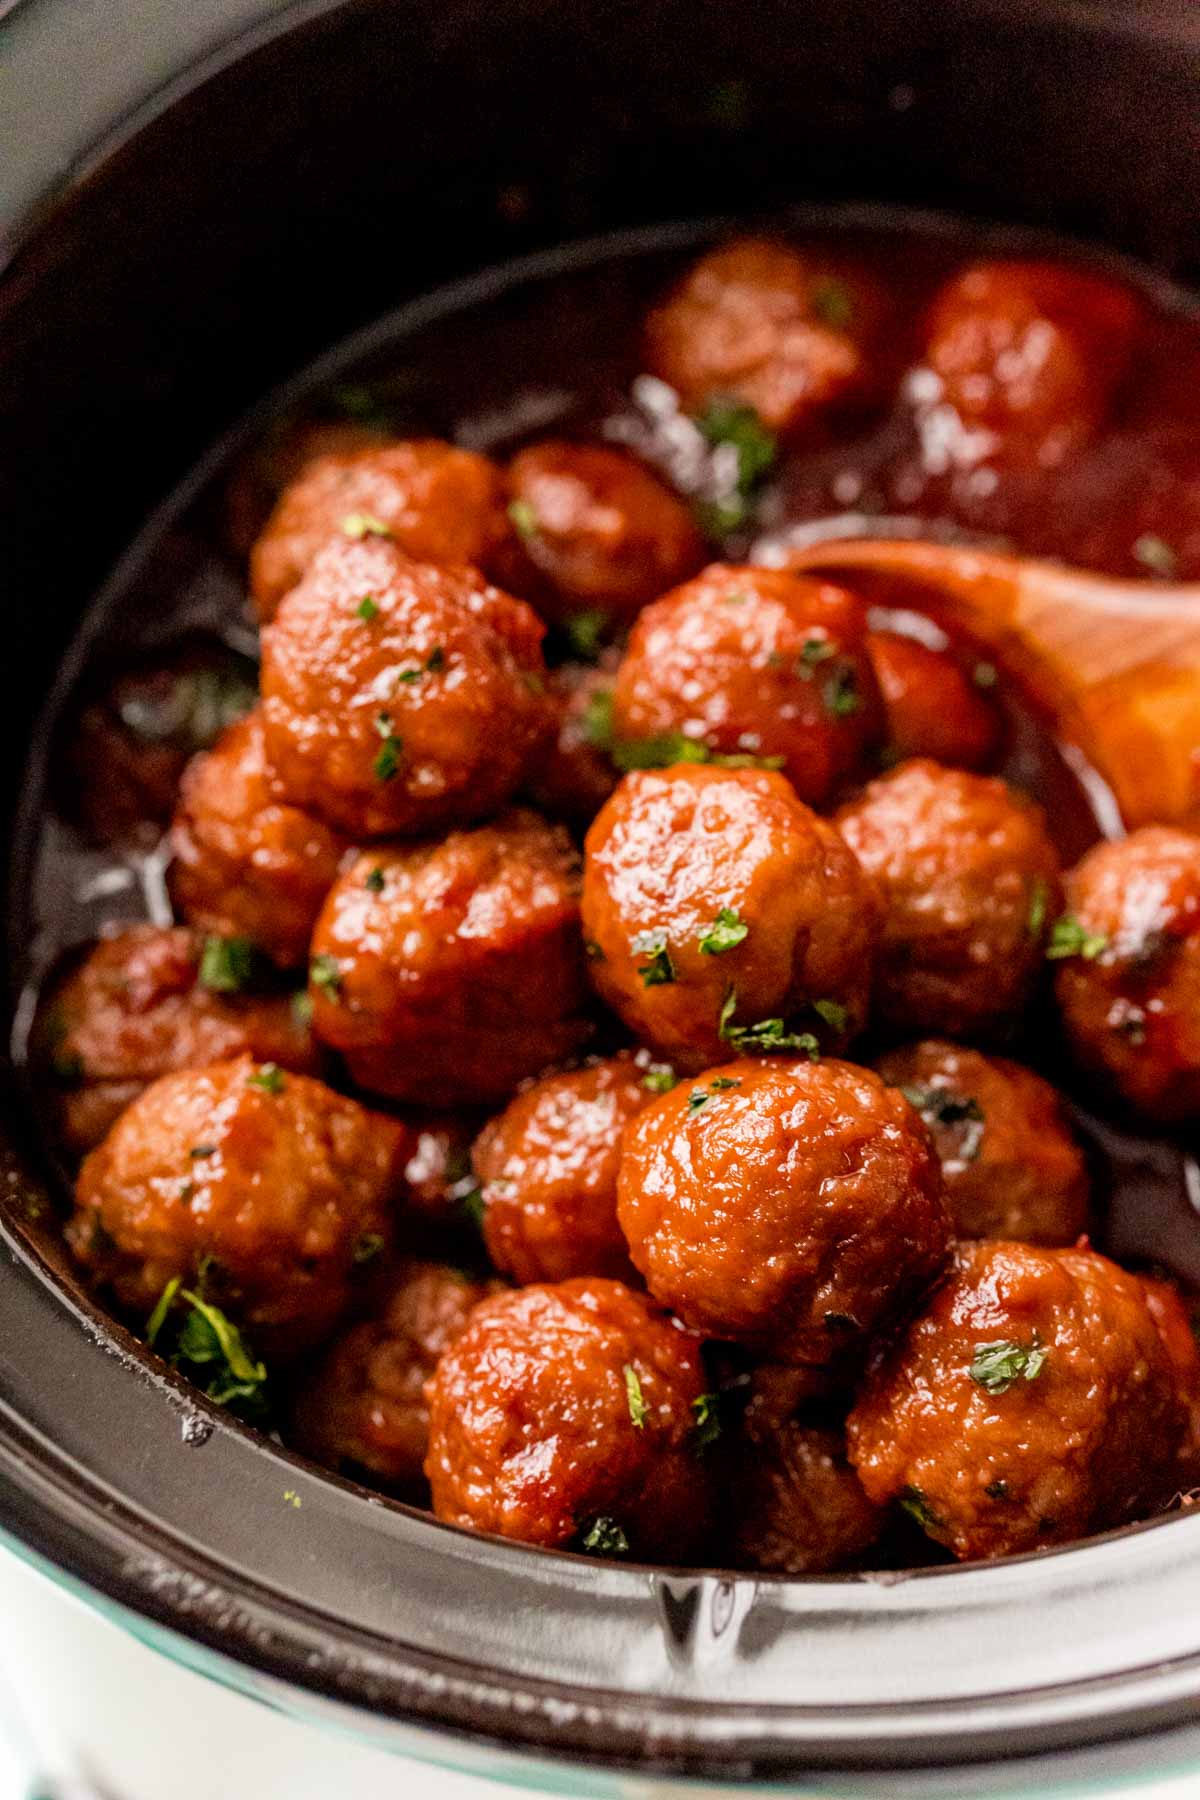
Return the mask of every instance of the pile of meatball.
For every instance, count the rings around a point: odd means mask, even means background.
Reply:
[[[1192,1487],[1200,1461],[1200,1367],[1185,1296],[1169,1278],[1124,1270],[1092,1247],[1089,1166],[1056,1089],[1003,1050],[1057,1040],[1112,1104],[1168,1127],[1200,1107],[1200,836],[1158,827],[1095,848],[1064,874],[1052,819],[995,773],[1005,737],[990,664],[879,628],[855,592],[779,569],[721,563],[685,498],[627,451],[605,443],[533,442],[504,466],[443,441],[383,439],[348,428],[306,440],[249,552],[249,589],[263,629],[257,702],[184,767],[169,829],[174,925],[130,924],[95,943],[44,998],[41,1032],[65,1145],[81,1158],[67,1240],[86,1275],[119,1312],[231,1404],[270,1377],[284,1440],[461,1528],[598,1555],[798,1573],[1029,1552],[1152,1514]],[[647,320],[644,362],[697,417],[715,400],[783,441],[816,435],[877,376],[876,319],[847,270],[774,242],[742,241],[701,258]],[[1125,316],[1067,268],[996,262],[960,272],[931,312],[925,362],[967,424],[985,419],[998,455],[1071,445],[1101,393]],[[543,637],[600,611],[597,660],[546,665]]]

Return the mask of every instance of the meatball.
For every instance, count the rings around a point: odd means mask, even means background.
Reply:
[[[80,1152],[98,1145],[126,1106],[160,1075],[246,1054],[301,1072],[316,1073],[320,1062],[306,1019],[292,996],[225,992],[228,958],[205,956],[204,941],[188,930],[143,924],[126,927],[99,941],[49,994],[36,1025],[35,1042],[46,1052],[59,1090],[61,1125],[67,1147]],[[205,984],[204,974],[222,984],[218,991]]]
[[[646,321],[645,354],[648,368],[677,391],[686,410],[699,413],[711,398],[734,399],[752,407],[770,430],[789,434],[811,425],[832,409],[863,398],[877,383],[871,355],[885,308],[879,286],[858,270],[774,241],[746,237],[703,255]]]
[[[999,780],[950,769],[917,758],[880,777],[834,816],[847,844],[883,894],[885,913],[874,1000],[880,1019],[893,1028],[968,1036],[997,1033],[1024,1011],[1041,969],[1046,929],[1056,915],[1061,895],[1059,861],[1040,808]]]
[[[879,1504],[899,1499],[932,1537],[962,1560],[1016,1554],[1102,1530],[1153,1509],[1172,1493],[1186,1420],[1174,1366],[1152,1318],[1140,1280],[1094,1252],[1002,1243],[961,1245],[950,1278],[872,1375],[848,1422],[849,1452],[869,1497]]]
[[[587,826],[616,786],[618,776],[610,757],[613,669],[606,659],[599,667],[568,662],[552,672],[548,680],[549,699],[557,718],[557,731],[530,786],[530,796],[540,810],[576,826]]]
[[[226,937],[245,937],[283,968],[306,961],[313,925],[345,849],[344,841],[314,816],[277,799],[265,753],[261,713],[258,709],[226,731],[213,749],[192,760],[185,772],[171,832],[171,892],[178,911],[197,928]]]
[[[586,1275],[632,1278],[626,1244],[615,1215],[617,1175],[625,1127],[657,1093],[674,1084],[669,1066],[650,1063],[645,1054],[623,1053],[575,1071],[550,1075],[522,1091],[502,1114],[486,1126],[474,1148],[473,1163],[482,1188],[484,1241],[494,1266],[520,1283],[553,1282]]]
[[[423,1463],[428,1449],[429,1409],[424,1390],[443,1353],[461,1336],[475,1305],[502,1288],[496,1281],[477,1281],[453,1267],[429,1262],[402,1262],[390,1271],[370,1316],[349,1327],[329,1348],[298,1392],[293,1410],[291,1438],[299,1448],[325,1466],[355,1474],[360,1472],[417,1499],[424,1493]]]
[[[509,468],[510,516],[516,523],[527,557],[550,590],[542,609],[556,615],[597,607],[617,622],[632,617],[640,607],[690,575],[704,560],[705,544],[688,508],[653,474],[626,451],[610,447],[546,440],[518,453]]]
[[[1149,825],[1122,841],[1095,846],[1066,878],[1068,914],[1056,925],[1049,954],[1057,960],[1056,993],[1072,1053],[1083,1066],[1104,1079],[1147,1117],[1168,1122],[1189,1120],[1200,1108],[1200,834]]]
[[[355,447],[310,459],[284,490],[250,553],[250,590],[262,619],[272,619],[283,596],[301,580],[326,542],[344,532],[384,535],[408,556],[427,563],[474,564],[489,569],[511,538],[501,471],[485,457],[434,439],[418,439]]]
[[[412,1151],[404,1171],[408,1207],[413,1214],[433,1225],[453,1223],[460,1217],[464,1203],[474,1192],[476,1185],[471,1168],[470,1151],[479,1126],[474,1114],[422,1113],[412,1124],[414,1139]]]
[[[715,564],[694,580],[648,607],[638,620],[619,668],[613,694],[613,733],[619,744],[676,735],[718,754],[768,759],[784,771],[804,802],[819,807],[860,763],[866,747],[879,737],[883,716],[866,646],[866,606],[843,589],[782,571]]]
[[[282,491],[320,457],[342,457],[362,450],[382,448],[387,434],[380,426],[365,418],[294,418],[280,419],[235,463],[224,496],[224,534],[230,548],[239,559],[246,559]]]
[[[243,1058],[160,1077],[131,1105],[81,1167],[67,1239],[78,1256],[130,1311],[150,1312],[170,1280],[196,1281],[203,1269],[210,1285],[262,1348],[294,1350],[325,1337],[349,1300],[352,1268],[365,1243],[386,1245],[401,1184],[407,1137],[404,1128],[311,1079]]]
[[[865,1021],[879,917],[874,892],[836,831],[804,806],[781,774],[686,765],[627,775],[591,827],[586,840],[583,917],[593,983],[637,1035],[687,1072],[697,1071],[739,1049],[764,1050],[843,1045]]]
[[[496,811],[522,781],[551,727],[540,646],[543,629],[528,606],[487,585],[471,571],[411,562],[379,538],[333,541],[320,554],[263,633],[262,691],[265,747],[281,796],[354,836],[428,833]]]
[[[876,1065],[884,1080],[901,1091],[929,1126],[942,1166],[946,1194],[958,1234],[968,1238],[1013,1239],[1037,1244],[1070,1245],[1087,1229],[1090,1186],[1086,1162],[1056,1089],[1024,1066],[945,1041],[928,1040],[890,1053]]]
[[[946,1261],[952,1238],[938,1163],[928,1132],[905,1100],[871,1072],[844,1062],[773,1059],[736,1061],[676,1087],[653,1102],[627,1129],[618,1178],[618,1217],[635,1263],[653,1296],[698,1332],[744,1344],[772,1361],[823,1364],[862,1350],[870,1336],[914,1306]]]
[[[807,1424],[793,1419],[743,1445],[733,1482],[732,1552],[736,1566],[790,1575],[814,1574],[859,1567],[880,1535],[886,1514],[869,1500],[846,1457],[843,1433]]]
[[[555,1285],[534,1285],[500,1295],[478,1306],[457,1342],[443,1355],[430,1385],[430,1445],[426,1465],[436,1517],[454,1524],[546,1546],[569,1546],[673,1562],[686,1561],[702,1544],[709,1522],[709,1483],[694,1432],[705,1379],[697,1340],[677,1328],[645,1298],[617,1281],[582,1279]]]
[[[1141,1277],[1148,1307],[1174,1368],[1179,1394],[1185,1410],[1187,1423],[1179,1454],[1178,1485],[1181,1490],[1193,1489],[1200,1481],[1200,1346],[1197,1342],[1194,1314],[1196,1302],[1187,1300],[1173,1281],[1164,1275]]]
[[[973,264],[951,279],[937,296],[929,318],[925,355],[937,382],[936,400],[956,412],[964,430],[977,436],[977,455],[1015,465],[1058,466],[1098,430],[1129,364],[1143,311],[1133,292],[1108,279],[1055,263],[1001,260]]]
[[[975,770],[986,768],[995,759],[1001,736],[1001,719],[995,706],[951,653],[933,650],[913,638],[889,631],[871,632],[866,645],[885,708],[887,748],[895,760],[924,756],[954,767]]]
[[[453,833],[438,844],[381,845],[359,855],[330,891],[314,932],[310,982],[317,1036],[344,1053],[353,1077],[368,1089],[427,1106],[455,1106],[505,1101],[520,1080],[573,1053],[588,1035],[578,893],[578,857],[565,832],[529,812],[513,811],[474,831]]]

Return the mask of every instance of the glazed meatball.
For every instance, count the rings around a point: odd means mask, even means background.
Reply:
[[[1006,1030],[1025,1009],[1041,969],[1046,929],[1056,916],[1061,896],[1059,861],[1040,808],[1003,783],[917,758],[880,777],[834,816],[840,833],[883,895],[885,916],[875,992],[877,1014],[890,1027],[970,1036]]]
[[[625,1127],[655,1095],[673,1085],[673,1071],[666,1065],[651,1063],[645,1055],[621,1054],[577,1070],[548,1076],[522,1091],[502,1114],[486,1126],[475,1147],[472,1160],[482,1188],[484,1241],[494,1266],[520,1284],[559,1281],[586,1275],[631,1278],[628,1251],[616,1217],[617,1175]]]
[[[950,652],[934,650],[910,637],[888,631],[871,632],[866,645],[885,708],[887,749],[894,761],[925,756],[949,766],[973,770],[986,768],[994,761],[1001,737],[1001,720],[995,706]]]
[[[229,547],[239,559],[247,559],[282,491],[320,458],[331,456],[339,458],[367,449],[381,449],[388,438],[382,427],[364,419],[343,418],[307,419],[294,417],[280,420],[236,462],[224,494],[224,528]]]
[[[1056,263],[991,260],[966,267],[941,290],[930,313],[925,354],[937,383],[936,402],[954,409],[965,431],[977,435],[977,457],[1048,468],[1060,465],[1098,430],[1129,363],[1141,318],[1141,307],[1132,292],[1105,278]]]
[[[618,1216],[635,1263],[653,1296],[698,1332],[738,1342],[774,1361],[818,1365],[858,1352],[875,1333],[915,1304],[946,1262],[952,1237],[936,1154],[925,1127],[902,1097],[869,1071],[841,1061],[735,1061],[682,1084],[653,1102],[627,1129],[618,1180]]]
[[[325,1466],[353,1474],[361,1472],[405,1494],[419,1498],[424,1488],[423,1466],[428,1447],[429,1409],[424,1390],[442,1355],[460,1337],[476,1304],[502,1288],[496,1281],[476,1281],[456,1268],[430,1262],[402,1262],[390,1271],[369,1317],[351,1326],[330,1347],[298,1392],[293,1410],[291,1436],[297,1447]]]
[[[479,1126],[474,1114],[450,1113],[419,1114],[412,1123],[413,1147],[404,1171],[407,1207],[416,1217],[435,1225],[454,1223],[461,1218],[464,1204],[477,1188],[470,1162],[471,1148]]]
[[[472,571],[412,563],[379,539],[333,541],[319,555],[263,633],[262,691],[265,747],[281,796],[354,836],[425,834],[496,811],[524,778],[551,727],[540,646],[543,628],[526,605],[483,583]]]
[[[804,806],[781,774],[684,765],[626,776],[586,837],[583,916],[593,983],[635,1034],[683,1069],[694,1072],[737,1051],[841,1046],[865,1021],[879,916],[874,892],[836,831]]]
[[[734,399],[752,407],[770,430],[789,434],[811,425],[832,409],[863,397],[874,386],[871,351],[885,306],[877,285],[858,271],[769,240],[747,237],[711,251],[697,262],[646,323],[645,352],[648,369],[678,391],[685,409],[699,413],[711,398]]]
[[[525,554],[549,587],[542,609],[556,615],[597,607],[615,621],[630,619],[640,607],[691,574],[704,561],[705,545],[688,508],[659,479],[623,449],[548,440],[522,451],[509,466],[510,514],[520,534]]]
[[[212,750],[194,759],[185,771],[171,831],[171,893],[178,911],[198,929],[228,937],[248,939],[278,965],[289,968],[304,963],[317,913],[337,873],[345,842],[315,816],[277,799],[264,747],[261,712],[257,710],[227,730]]]
[[[709,1523],[708,1477],[695,1439],[696,1405],[706,1388],[697,1340],[677,1328],[645,1298],[616,1281],[583,1279],[522,1288],[486,1301],[475,1310],[464,1332],[442,1358],[430,1386],[430,1446],[426,1464],[436,1517],[458,1525],[546,1546],[568,1546],[680,1563],[700,1546]]]
[[[1090,1186],[1086,1163],[1057,1091],[1047,1082],[1020,1064],[944,1041],[930,1039],[884,1056],[877,1071],[912,1103],[930,1129],[942,1165],[946,1194],[958,1234],[968,1238],[1013,1239],[1037,1244],[1070,1245],[1087,1230]]]
[[[886,1514],[869,1500],[847,1459],[841,1431],[809,1425],[793,1418],[772,1432],[760,1434],[742,1446],[732,1487],[732,1549],[735,1566],[790,1575],[816,1574],[859,1567],[880,1535]]]
[[[67,1147],[78,1153],[98,1145],[125,1107],[160,1075],[246,1054],[301,1072],[317,1073],[319,1058],[305,1016],[289,996],[227,992],[228,960],[221,945],[206,957],[204,941],[187,929],[133,924],[99,941],[49,994],[36,1026],[35,1041],[47,1054],[59,1093],[61,1126]],[[206,984],[203,975],[220,983],[218,990]]]
[[[1049,952],[1057,961],[1056,992],[1072,1054],[1148,1117],[1169,1122],[1186,1120],[1200,1110],[1200,834],[1150,825],[1120,842],[1097,845],[1067,877],[1067,914],[1056,926]]]
[[[405,1129],[312,1079],[243,1058],[164,1076],[137,1098],[81,1167],[67,1239],[78,1256],[130,1311],[149,1314],[171,1279],[195,1282],[203,1267],[217,1293],[262,1349],[291,1350],[321,1341],[349,1301],[352,1269],[364,1242],[387,1246],[406,1153]]]
[[[858,598],[842,589],[781,571],[716,564],[642,612],[619,667],[613,695],[613,730],[616,740],[638,742],[673,734],[719,754],[771,759],[788,777],[804,802],[819,807],[861,762],[865,748],[880,735],[882,714],[866,645],[866,609]]]
[[[370,1090],[431,1107],[505,1101],[520,1080],[571,1054],[588,1035],[579,911],[578,857],[565,832],[529,812],[513,811],[474,831],[453,833],[437,844],[379,846],[358,856],[328,895],[314,934],[310,982],[317,1037],[343,1052],[354,1079]]]
[[[1091,1250],[1044,1249],[1011,1242],[961,1245],[950,1278],[871,1377],[848,1422],[849,1452],[868,1495],[879,1505],[898,1498],[932,1536],[962,1560],[1016,1554],[1106,1529],[1154,1508],[1172,1493],[1186,1420],[1173,1364],[1161,1340],[1140,1280]]]
[[[548,696],[557,719],[557,730],[530,786],[530,796],[538,809],[578,827],[589,824],[616,786],[618,776],[608,752],[612,737],[611,716],[614,667],[606,657],[599,667],[568,662],[552,672],[548,679]]]
[[[417,439],[354,448],[312,458],[284,490],[250,554],[250,589],[262,619],[272,619],[281,599],[302,579],[327,541],[347,531],[387,536],[401,552],[419,561],[440,564],[475,564],[489,569],[512,535],[505,511],[503,476],[487,458],[434,439]]]
[[[1175,1372],[1178,1391],[1185,1410],[1187,1424],[1180,1448],[1177,1478],[1180,1490],[1193,1489],[1200,1481],[1200,1346],[1197,1342],[1194,1300],[1189,1301],[1172,1279],[1161,1275],[1141,1277],[1147,1304]]]

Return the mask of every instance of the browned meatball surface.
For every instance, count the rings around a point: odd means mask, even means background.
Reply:
[[[170,835],[173,860],[170,877],[173,901],[181,914],[199,929],[227,937],[246,938],[283,968],[305,963],[316,915],[336,875],[345,842],[317,817],[277,799],[264,747],[261,714],[257,709],[226,732],[212,750],[194,759],[185,771]]]
[[[505,1101],[519,1081],[574,1052],[588,1034],[579,911],[578,856],[563,830],[528,812],[515,810],[474,831],[454,832],[438,843],[378,846],[362,854],[344,871],[328,897],[314,933],[310,981],[317,1037],[343,1052],[354,1078],[369,1089],[422,1105],[452,1106]]]
[[[1196,1299],[1185,1295],[1175,1281],[1163,1275],[1143,1275],[1141,1279],[1147,1305],[1174,1369],[1178,1393],[1185,1410],[1187,1425],[1180,1448],[1177,1476],[1179,1488],[1184,1492],[1200,1485],[1200,1348],[1196,1333]]]
[[[869,1500],[847,1459],[843,1433],[793,1420],[743,1443],[731,1482],[733,1560],[738,1567],[791,1575],[816,1574],[860,1567],[881,1532],[886,1514]]]
[[[1059,860],[1040,808],[1003,782],[917,759],[877,779],[837,813],[834,823],[884,898],[885,915],[874,1002],[880,1018],[891,1027],[967,1036],[993,1033],[1010,1026],[1028,1002],[1041,969],[1046,931],[1061,902]]]
[[[206,956],[204,941],[187,929],[132,925],[100,940],[47,996],[36,1026],[35,1041],[47,1053],[60,1094],[60,1120],[69,1149],[84,1151],[99,1143],[124,1109],[149,1083],[164,1074],[246,1054],[302,1072],[317,1073],[320,1058],[305,1017],[289,996],[228,992],[229,960],[220,945]]]
[[[484,1242],[495,1267],[519,1283],[550,1282],[590,1275],[627,1279],[632,1276],[627,1247],[616,1217],[617,1176],[625,1127],[655,1095],[674,1084],[670,1066],[651,1063],[645,1054],[623,1053],[574,1071],[550,1075],[522,1091],[501,1115],[486,1126],[474,1148],[473,1163],[482,1189]]]
[[[987,768],[994,761],[1002,735],[1001,717],[986,693],[952,654],[927,647],[913,638],[889,631],[874,631],[867,638],[867,648],[885,708],[887,750],[893,761],[924,756],[950,766],[974,770]],[[985,663],[975,665],[994,681],[996,671]]]
[[[404,1172],[407,1204],[414,1215],[433,1224],[451,1223],[462,1216],[464,1203],[476,1187],[469,1154],[479,1125],[475,1114],[447,1113],[419,1113],[410,1120],[414,1143]]]
[[[554,670],[548,678],[548,700],[555,714],[557,729],[529,786],[530,798],[540,811],[580,828],[590,823],[620,779],[606,748],[611,740],[611,707],[615,652],[609,651],[598,667],[569,662]]]
[[[802,804],[782,775],[763,771],[682,765],[627,775],[595,821],[586,839],[583,908],[590,972],[601,997],[619,1013],[633,1032],[682,1068],[694,1072],[739,1050],[841,1047],[865,1022],[879,917],[874,891],[836,831]]]
[[[677,1328],[646,1299],[618,1282],[591,1279],[522,1288],[483,1302],[441,1361],[430,1387],[430,1447],[426,1465],[436,1516],[454,1524],[546,1546],[569,1546],[682,1563],[697,1551],[708,1527],[710,1499],[707,1471],[696,1441],[696,1404],[706,1389],[698,1342]]]
[[[301,1449],[326,1467],[369,1476],[405,1494],[420,1496],[424,1487],[423,1463],[428,1449],[429,1409],[424,1389],[443,1353],[460,1337],[476,1304],[501,1289],[497,1282],[475,1280],[454,1267],[430,1262],[402,1262],[390,1271],[369,1317],[351,1326],[331,1345],[297,1394],[292,1413],[290,1438]]]
[[[942,1164],[946,1193],[958,1235],[969,1238],[1013,1239],[1036,1244],[1070,1245],[1087,1230],[1090,1186],[1085,1158],[1057,1091],[1037,1074],[1015,1062],[941,1040],[926,1040],[885,1055],[876,1066],[883,1079],[902,1092],[928,1125]]]
[[[520,535],[525,554],[549,586],[542,609],[556,615],[597,607],[615,621],[631,618],[641,606],[691,574],[705,559],[705,544],[688,508],[667,486],[624,449],[553,440],[537,443],[517,454],[509,468],[510,515]]]
[[[644,337],[648,369],[675,388],[687,410],[699,413],[711,398],[735,399],[753,407],[769,430],[790,433],[811,425],[830,410],[868,394],[879,379],[869,352],[887,307],[881,291],[867,276],[840,263],[763,238],[744,238],[703,255],[648,319]]]
[[[1175,1369],[1152,1318],[1141,1282],[1096,1253],[1005,1243],[961,1245],[950,1278],[873,1375],[849,1419],[850,1455],[868,1495],[880,1505],[899,1498],[933,1538],[965,1560],[1013,1554],[1085,1536],[1154,1509],[1172,1493],[1185,1420]]]
[[[382,539],[342,539],[326,545],[263,634],[262,701],[266,754],[276,773],[279,795],[354,836],[424,833],[475,819],[498,809],[524,778],[551,727],[540,646],[543,628],[528,606],[487,585],[472,570],[411,562]]]
[[[866,646],[866,609],[862,602],[844,589],[777,570],[714,564],[691,582],[655,602],[639,617],[619,668],[613,694],[612,728],[617,741],[636,745],[674,734],[719,754],[768,759],[782,769],[805,802],[819,807],[860,764],[866,748],[880,736],[882,711]]]
[[[634,1262],[654,1296],[698,1332],[744,1343],[772,1361],[821,1364],[863,1349],[871,1335],[915,1305],[946,1261],[952,1237],[936,1155],[925,1127],[900,1095],[869,1071],[844,1062],[771,1059],[732,1062],[679,1085],[652,1103],[627,1129],[618,1182],[618,1216]]]
[[[356,1252],[365,1240],[388,1243],[406,1152],[405,1128],[312,1080],[245,1057],[160,1078],[132,1104],[81,1168],[68,1238],[78,1258],[112,1289],[123,1307],[148,1315],[173,1277],[193,1282],[204,1265],[214,1290],[261,1347],[294,1349],[322,1339],[346,1305]]]
[[[1200,834],[1151,825],[1122,841],[1096,846],[1067,877],[1067,914],[1056,926],[1049,953],[1057,960],[1056,995],[1073,1055],[1151,1119],[1185,1121],[1200,1111]]]
[[[503,478],[499,469],[485,457],[435,439],[415,439],[352,447],[311,458],[284,490],[250,554],[250,590],[263,620],[272,618],[283,596],[303,577],[324,545],[338,534],[366,532],[388,537],[404,554],[427,563],[490,566],[512,534],[505,512]]]

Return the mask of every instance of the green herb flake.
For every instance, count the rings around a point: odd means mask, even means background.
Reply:
[[[383,891],[385,884],[384,870],[377,865],[369,871],[364,880],[364,886],[366,890],[377,895]]]
[[[341,522],[341,529],[344,535],[352,539],[361,540],[371,537],[392,538],[391,527],[373,515],[361,512],[353,512],[344,516]]]
[[[703,1453],[720,1439],[722,1428],[720,1395],[713,1391],[699,1396],[691,1403],[695,1421],[694,1434],[696,1448]]]
[[[383,743],[373,763],[373,772],[377,779],[386,782],[392,780],[398,771],[403,741],[393,732],[393,718],[389,712],[383,711],[376,716],[375,728]]]
[[[846,1032],[849,1016],[847,1006],[830,999],[817,999],[812,1002],[813,1009],[827,1026],[833,1031],[839,1034]]]
[[[446,655],[444,646],[436,644],[429,654],[424,665],[425,672],[431,674],[439,673],[444,669],[446,662]]]
[[[727,995],[718,1018],[719,1036],[744,1055],[771,1054],[794,1051],[806,1054],[812,1062],[820,1059],[820,1045],[812,1033],[796,1033],[789,1031],[781,1018],[771,1018],[740,1027],[733,1022],[737,1006],[736,990],[731,989]]]
[[[987,1485],[985,1489],[986,1495],[993,1500],[1002,1501],[1008,1501],[1011,1497],[1009,1485],[1006,1480],[1000,1479]]]
[[[794,665],[795,674],[802,680],[812,680],[814,669],[836,655],[835,646],[825,638],[811,637],[806,640]]]
[[[898,1496],[899,1505],[926,1531],[936,1530],[942,1526],[942,1522],[932,1508],[925,1493],[918,1487],[910,1485],[903,1488]]]
[[[645,988],[673,983],[677,980],[675,968],[667,946],[667,935],[664,929],[642,931],[631,940],[630,949],[634,955],[650,959],[640,965],[638,972]]]
[[[77,1052],[59,1048],[52,1053],[51,1066],[56,1082],[63,1087],[70,1088],[76,1087],[82,1082],[84,1074],[84,1065],[82,1056]]]
[[[380,608],[378,604],[371,595],[364,595],[355,610],[356,615],[361,621],[369,623],[379,616]]]
[[[1109,941],[1106,935],[1089,933],[1074,915],[1066,914],[1056,920],[1051,929],[1045,953],[1048,960],[1055,961],[1078,957],[1086,961],[1094,961],[1107,949]]]
[[[810,313],[821,323],[836,331],[846,331],[852,323],[855,309],[852,294],[845,282],[834,277],[828,277],[818,282],[810,293]]]
[[[720,955],[742,943],[748,935],[749,928],[734,908],[722,907],[718,913],[713,923],[699,939],[699,950],[708,955]]]
[[[202,1142],[192,1147],[189,1153],[190,1158],[194,1160],[206,1160],[214,1156],[217,1152],[217,1145]]]
[[[1171,580],[1177,577],[1179,560],[1175,550],[1167,541],[1157,534],[1143,534],[1136,539],[1132,547],[1133,557],[1140,565],[1159,579]]]
[[[313,1004],[311,995],[304,990],[292,994],[290,1008],[294,1023],[301,1029],[306,1029],[311,1025],[313,1016]]]
[[[589,696],[584,710],[582,722],[584,738],[592,746],[606,752],[613,748],[613,696],[610,689],[598,689]]]
[[[776,459],[778,447],[776,437],[767,430],[753,407],[733,401],[714,398],[696,421],[698,428],[711,445],[731,445],[736,453],[738,492],[744,495],[759,483],[771,469]]]
[[[750,513],[750,508],[745,498],[735,491],[727,494],[716,500],[697,502],[694,507],[695,515],[706,537],[720,541],[736,531],[745,523]]]
[[[644,1400],[639,1375],[631,1363],[623,1366],[623,1373],[629,1414],[633,1425],[636,1429],[643,1429],[649,1410]]]
[[[826,709],[834,718],[846,718],[860,711],[861,703],[855,670],[848,664],[842,664],[833,671],[823,690],[823,698]]]
[[[466,1192],[461,1201],[462,1208],[467,1220],[477,1228],[482,1228],[486,1207],[481,1187],[477,1184]]]
[[[672,1066],[664,1063],[651,1063],[642,1075],[641,1085],[646,1091],[656,1094],[663,1094],[671,1091],[677,1083],[678,1078]]]
[[[1030,1345],[1024,1346],[1012,1340],[998,1340],[976,1346],[969,1372],[971,1379],[991,1395],[1004,1395],[1020,1378],[1031,1382],[1038,1376],[1046,1360],[1048,1352],[1035,1330]]]
[[[990,690],[997,686],[999,678],[999,673],[996,665],[989,661],[983,660],[975,663],[972,672],[972,678],[975,686],[983,690]]]
[[[563,631],[573,655],[583,662],[594,662],[599,655],[604,635],[609,622],[608,614],[599,608],[573,612],[563,622]]]
[[[221,1310],[193,1291],[181,1288],[178,1295],[191,1309],[180,1332],[172,1361],[200,1385],[212,1400],[220,1404],[240,1401],[263,1402],[262,1388],[267,1379],[266,1367],[253,1357],[238,1329]]]
[[[273,1096],[278,1096],[285,1090],[286,1082],[283,1071],[274,1062],[267,1062],[247,1077],[247,1085],[258,1088]]]
[[[250,985],[254,978],[256,957],[254,944],[247,938],[210,936],[205,939],[199,966],[199,980],[201,985],[213,992],[222,993],[240,992]]]
[[[355,1242],[352,1251],[352,1260],[355,1265],[362,1265],[372,1261],[380,1255],[384,1248],[384,1237],[378,1233],[364,1233]]]
[[[518,498],[510,502],[507,508],[507,514],[522,541],[528,542],[537,535],[539,528],[538,517],[533,507],[528,501]]]
[[[342,974],[336,957],[328,954],[319,954],[311,959],[309,970],[311,984],[330,1000],[336,999],[342,989]]]
[[[718,1077],[712,1080],[708,1088],[701,1087],[695,1089],[689,1094],[687,1108],[689,1114],[695,1113],[702,1109],[713,1094],[740,1087],[740,1081],[734,1078]]]
[[[627,1537],[619,1525],[609,1517],[601,1516],[592,1521],[584,1530],[580,1538],[580,1548],[587,1554],[608,1557],[620,1557],[628,1554],[630,1547]]]
[[[967,1162],[975,1161],[979,1155],[986,1126],[985,1115],[978,1101],[973,1097],[948,1088],[905,1084],[898,1090],[909,1104],[932,1126],[954,1127],[964,1123],[967,1127],[957,1151],[960,1160]]]
[[[182,1285],[182,1277],[174,1277],[165,1286],[146,1324],[146,1340],[150,1348],[154,1346],[175,1300],[175,1297]]]

